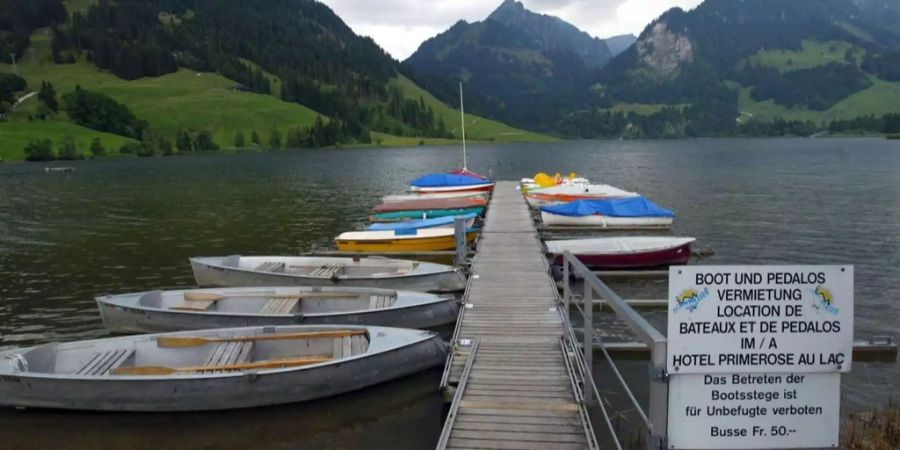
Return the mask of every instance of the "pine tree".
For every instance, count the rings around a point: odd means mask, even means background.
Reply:
[[[61,160],[75,160],[84,159],[83,155],[78,148],[73,136],[68,135],[63,138],[63,140],[58,150],[58,154],[57,158]]]
[[[97,137],[92,140],[90,147],[90,152],[94,157],[103,156],[106,154],[106,150],[103,146],[99,138]]]
[[[270,135],[269,144],[270,149],[282,149],[282,137],[280,132],[277,128],[273,127]]]
[[[215,151],[219,150],[219,146],[214,142],[211,132],[207,130],[202,130],[196,137],[194,145],[197,151]]]
[[[185,131],[179,130],[176,137],[176,148],[182,153],[193,152],[193,143],[191,138],[189,134]]]
[[[47,107],[55,113],[57,113],[59,109],[59,105],[57,100],[55,91],[51,83],[47,81],[42,81],[40,89],[38,95],[39,100],[43,102]]]
[[[243,148],[245,145],[245,138],[243,133],[242,130],[238,130],[236,133],[234,144],[236,148]]]
[[[261,143],[260,138],[256,130],[253,130],[251,134],[251,143],[257,146],[261,146]]]
[[[174,154],[174,150],[172,142],[170,139],[161,135],[157,137],[156,143],[157,147],[162,155],[166,156],[170,156]]]

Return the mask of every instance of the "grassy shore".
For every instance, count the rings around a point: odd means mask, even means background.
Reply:
[[[211,132],[216,143],[223,148],[233,146],[237,130],[243,131],[248,144],[252,131],[256,131],[265,146],[273,129],[277,129],[283,134],[289,129],[312,126],[318,113],[302,105],[282,101],[274,95],[265,95],[234,90],[236,82],[215,74],[199,73],[185,69],[164,76],[127,81],[99,69],[84,60],[71,64],[54,64],[51,57],[49,29],[40,29],[33,34],[31,47],[17,67],[19,73],[28,81],[28,92],[37,90],[43,81],[51,82],[59,95],[72,91],[78,85],[85,89],[101,92],[128,106],[139,118],[148,122],[154,131],[173,138],[178,130],[196,131],[207,130]],[[70,122],[63,112],[45,121],[28,119],[36,116],[39,101],[33,96],[21,104],[8,122],[0,122],[0,159],[11,161],[24,159],[24,147],[30,140],[48,138],[57,145],[64,136],[73,136],[83,151],[87,151],[89,141],[98,136],[109,151],[115,149],[128,139],[87,129]],[[498,122],[467,114],[467,137],[474,141],[500,142],[547,141],[553,138],[507,126]],[[452,129],[459,121],[458,112],[442,103],[407,79],[400,77],[393,81],[408,98],[417,100],[421,96]],[[373,140],[384,146],[418,145],[421,141],[428,145],[450,144],[454,140],[394,136],[382,133],[373,133]],[[13,72],[10,64],[0,64],[0,72]]]
[[[876,410],[870,413],[857,414],[847,420],[844,427],[842,448],[846,450],[895,450],[900,448],[900,404],[891,402],[885,408]]]

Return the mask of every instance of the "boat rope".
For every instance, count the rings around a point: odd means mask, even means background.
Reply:
[[[22,354],[16,353],[6,355],[6,358],[12,361],[12,370],[20,372],[28,372],[28,363]]]

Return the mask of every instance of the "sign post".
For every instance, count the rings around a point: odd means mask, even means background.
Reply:
[[[840,382],[840,373],[851,369],[853,330],[853,266],[690,266],[670,268],[667,370],[670,376],[668,417],[669,447],[673,449],[721,449],[833,447],[838,445]]]

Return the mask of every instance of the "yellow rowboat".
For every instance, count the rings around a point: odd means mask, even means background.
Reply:
[[[369,252],[433,251],[452,250],[456,248],[454,228],[425,228],[412,231],[402,231],[398,230],[346,232],[335,238],[338,249],[342,251]],[[478,231],[470,229],[466,235],[467,244],[473,242],[477,236]]]

